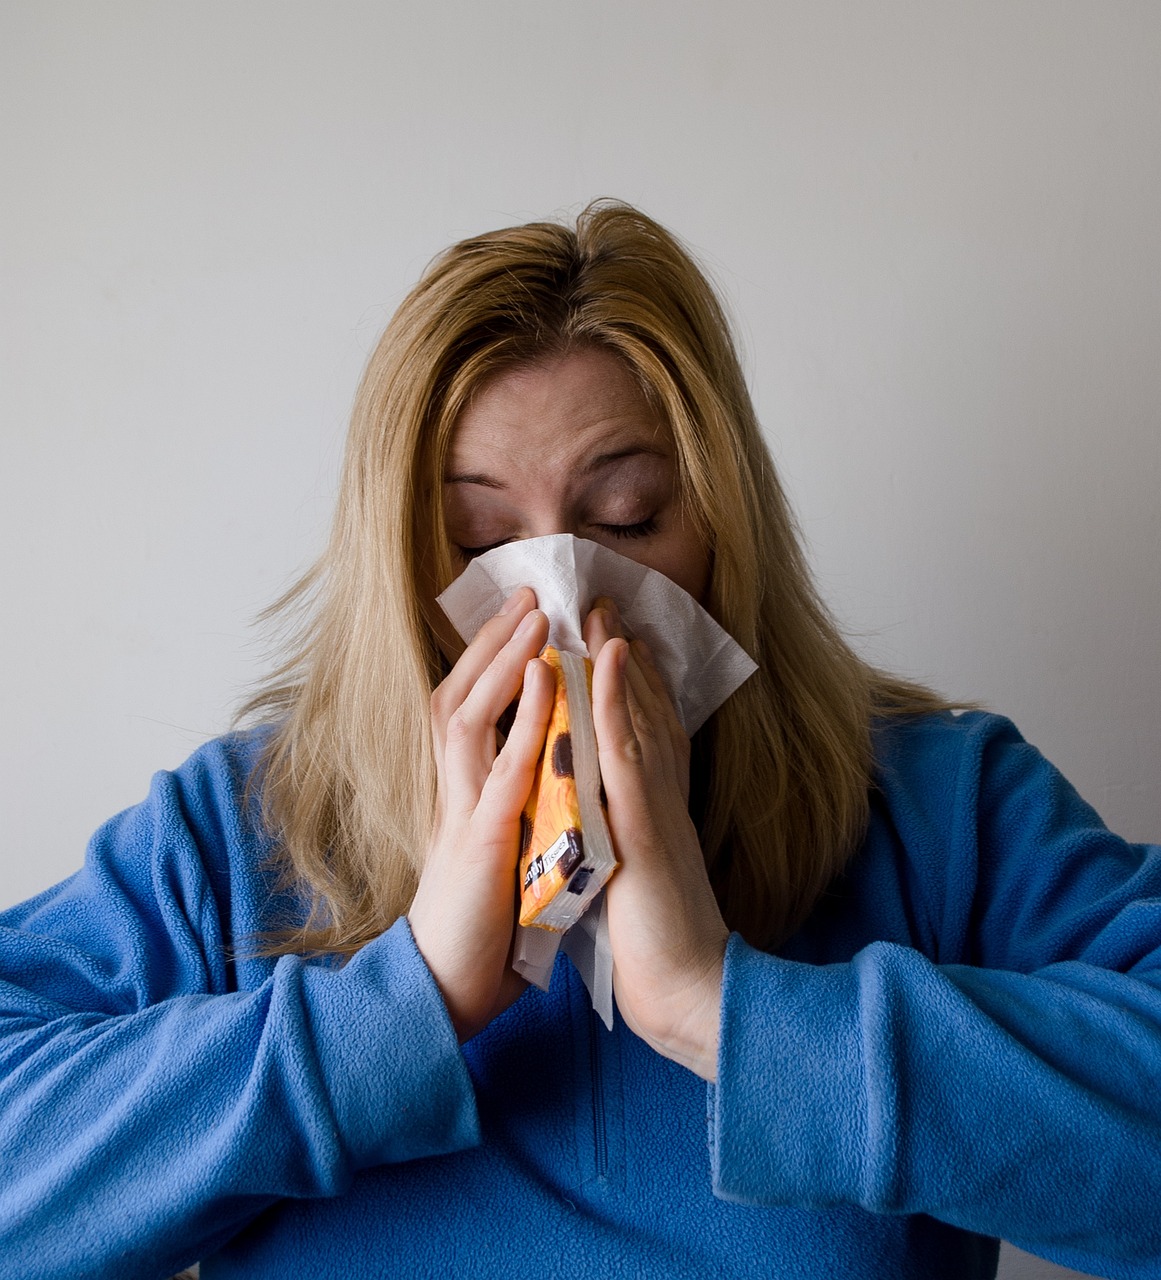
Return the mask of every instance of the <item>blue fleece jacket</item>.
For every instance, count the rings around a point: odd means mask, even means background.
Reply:
[[[877,782],[865,846],[798,936],[775,957],[732,937],[727,954],[718,1083],[712,1088],[640,1043],[619,1021],[606,1033],[567,961],[559,960],[548,994],[533,989],[462,1050],[404,920],[344,964],[252,958],[246,942],[298,910],[273,884],[267,843],[241,797],[259,739],[245,733],[208,744],[176,772],[157,774],[147,801],[112,820],[94,837],[84,869],[62,885],[0,916],[0,1274],[16,1277],[162,1277],[201,1257],[203,1278],[450,1276],[505,1277],[982,1277],[994,1274],[999,1235],[1069,1266],[1114,1277],[1161,1276],[1161,849],[1121,842],[1006,720],[975,713],[892,724],[877,731]]]

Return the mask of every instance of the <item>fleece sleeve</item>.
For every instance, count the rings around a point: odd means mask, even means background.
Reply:
[[[1110,1277],[1157,1277],[1161,1268],[1161,848],[1129,845],[1112,835],[1055,770],[1005,722],[990,718],[973,733],[944,815],[949,834],[929,881],[928,913],[941,918],[970,963],[935,963],[914,947],[881,941],[865,947],[846,963],[804,964],[759,953],[734,936],[727,951],[718,1082],[711,1094],[711,1152],[715,1194],[742,1203],[819,1207],[851,1203],[879,1213],[927,1214],[964,1229],[1006,1239],[1064,1265]]]
[[[480,1141],[473,1089],[438,991],[403,920],[341,967],[286,957],[255,967],[252,989],[230,989],[227,915],[246,910],[244,891],[228,895],[206,875],[198,846],[231,839],[238,815],[213,803],[214,783],[201,778],[159,774],[147,802],[107,824],[91,844],[85,869],[56,889],[0,916],[0,1237],[6,1273],[25,1277],[143,1277],[170,1274],[215,1248],[278,1197],[327,1197],[341,1192],[360,1168],[460,1149]],[[235,861],[250,850],[229,850]]]

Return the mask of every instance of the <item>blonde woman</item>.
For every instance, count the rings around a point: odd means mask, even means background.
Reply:
[[[1157,1276],[1161,1261],[1161,850],[1120,842],[1011,725],[869,668],[844,643],[814,591],[716,299],[689,256],[666,230],[626,205],[598,201],[571,226],[535,223],[467,240],[442,254],[399,309],[370,360],[355,407],[336,522],[326,555],[275,611],[297,623],[285,663],[245,709],[250,728],[208,745],[95,836],[81,874],[3,917],[0,1236],[12,1275],[160,1277],[201,1258],[203,1278],[273,1276],[992,1276],[1000,1235],[1066,1264],[1120,1276]],[[547,993],[527,988],[511,969],[519,818],[548,723],[547,619],[522,588],[464,650],[434,600],[476,553],[511,540],[565,531],[660,570],[705,606],[759,667],[690,743],[644,646],[623,640],[615,600],[601,600],[586,620],[601,771],[620,868],[607,889],[618,1020],[606,1033],[563,957]]]

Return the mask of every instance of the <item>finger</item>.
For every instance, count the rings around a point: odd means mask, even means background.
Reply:
[[[494,728],[521,689],[528,662],[539,654],[547,638],[549,627],[547,616],[539,610],[532,610],[524,616],[514,633],[480,675],[454,715],[469,722]]]
[[[637,668],[650,691],[653,706],[663,719],[678,759],[685,761],[687,769],[690,744],[689,736],[678,713],[676,705],[668,686],[653,658],[652,652],[644,639],[634,639],[631,648]]]
[[[582,628],[582,637],[587,648],[590,660],[595,662],[602,648],[611,635],[608,619],[603,610],[597,606],[587,615]]]
[[[432,695],[432,713],[440,733],[450,717],[464,701],[489,665],[513,636],[522,621],[536,605],[535,594],[530,588],[520,587],[507,598],[500,612],[482,625],[448,675]]]
[[[664,725],[671,738],[677,741],[687,738],[665,681],[649,660],[649,652],[643,641],[634,639],[630,645],[631,656],[629,669],[632,679],[632,687],[640,702],[659,723]]]
[[[588,649],[590,659],[595,662],[600,650],[608,639],[622,635],[619,612],[614,601],[608,597],[598,597],[582,628],[582,635]]]
[[[497,753],[497,723],[520,689],[524,665],[538,653],[547,635],[547,619],[538,610],[525,615],[512,637],[483,672],[460,706],[453,711],[444,726],[442,748],[443,776],[449,798],[454,794],[458,811],[468,813],[474,810]]]
[[[593,713],[602,776],[611,800],[627,775],[635,776],[639,782],[642,770],[642,754],[629,705],[629,692],[626,677],[626,667],[629,656],[628,643],[622,638],[614,638],[605,644],[594,666],[593,685]]]
[[[663,778],[676,787],[686,805],[689,801],[691,748],[689,738],[679,720],[666,689],[654,667],[651,680],[649,664],[641,662],[643,642],[635,640],[631,643],[627,677],[629,684],[629,706],[647,770],[659,769]]]
[[[515,720],[505,745],[497,756],[483,789],[477,811],[502,820],[508,817],[516,819],[530,793],[536,765],[544,745],[554,700],[556,678],[548,664],[538,659],[532,659],[526,664],[523,689]]]
[[[627,699],[630,714],[646,768],[660,767],[662,774],[672,780],[677,777],[675,752],[671,729],[664,707],[650,686],[637,660],[635,645],[631,645],[626,669]]]
[[[650,683],[644,671],[638,641],[632,641],[629,647],[629,657],[626,669],[627,682],[636,702],[651,718],[664,719],[664,707],[654,688]]]
[[[651,648],[643,638],[637,638],[632,643],[632,648],[641,671],[654,694],[664,709],[672,727],[676,728],[682,737],[687,736],[677,712],[675,703],[668,686],[657,665]]]
[[[525,615],[510,639],[488,665],[458,708],[452,712],[446,724],[443,756],[449,788],[466,787],[467,804],[474,807],[496,756],[496,724],[520,690],[526,665],[543,648],[548,632],[548,620],[542,612],[535,610]]]

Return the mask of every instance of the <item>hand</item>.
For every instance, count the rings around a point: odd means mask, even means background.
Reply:
[[[431,699],[438,782],[436,826],[408,918],[415,941],[441,992],[461,1044],[511,1004],[527,984],[511,970],[510,955],[514,931],[521,810],[530,792],[535,766],[545,740],[555,682],[549,666],[535,657],[547,641],[548,623],[529,588],[522,588],[482,627]],[[497,722],[524,686],[512,730],[502,748],[497,751]]]
[[[724,956],[729,935],[710,885],[698,836],[688,810],[690,745],[647,648],[639,640],[630,645],[620,636],[619,620],[613,602],[601,601],[585,623],[585,638],[594,661],[593,708],[601,772],[608,803],[608,821],[620,867],[608,885],[608,914],[617,1004],[628,1026],[658,1051],[712,1082],[716,1077]]]

